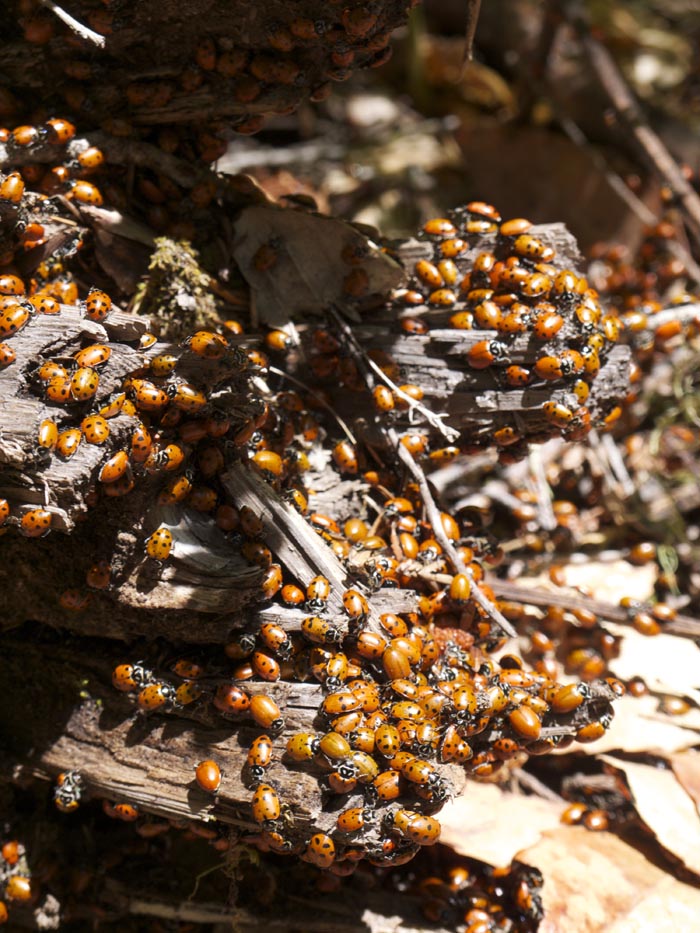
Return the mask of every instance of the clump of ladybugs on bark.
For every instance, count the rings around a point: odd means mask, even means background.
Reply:
[[[596,394],[595,380],[619,340],[625,324],[614,310],[607,310],[585,277],[557,257],[556,238],[545,229],[541,236],[526,219],[504,220],[492,205],[472,201],[464,207],[426,222],[417,242],[403,254],[400,248],[392,250],[409,275],[406,286],[395,291],[390,306],[378,319],[400,333],[403,339],[387,338],[385,330],[367,331],[366,340],[375,369],[371,393],[375,412],[404,432],[403,442],[413,454],[439,464],[464,453],[495,445],[504,464],[525,456],[528,444],[559,436],[571,441],[583,440],[592,427],[608,431],[620,415],[619,400],[626,390],[626,379]],[[312,369],[333,394],[337,386],[354,393],[368,393],[368,385],[356,360],[331,339],[314,336],[310,346]],[[444,358],[446,382],[435,378],[432,357]],[[485,413],[478,401],[486,392],[499,398]],[[435,416],[444,418],[444,429],[436,429]],[[346,458],[347,472],[352,472],[352,459]],[[333,396],[342,406],[342,390]]]
[[[405,475],[397,460],[377,469],[362,438],[336,441],[337,422],[326,418],[314,384],[290,390],[282,379],[274,392],[266,352],[240,346],[243,325],[230,319],[215,329],[190,332],[177,346],[160,344],[152,334],[139,338],[139,367],[120,378],[117,391],[101,397],[113,357],[109,343],[86,343],[69,359],[46,359],[36,371],[35,390],[54,414],[37,424],[37,445],[47,457],[71,459],[83,443],[104,450],[88,505],[97,510],[105,499],[125,497],[142,484],[156,483],[156,504],[208,515],[248,562],[262,571],[260,597],[274,605],[303,612],[298,630],[288,631],[283,624],[260,621],[223,645],[232,670],[213,687],[205,665],[184,656],[167,670],[138,659],[116,667],[112,681],[144,714],[179,711],[198,704],[258,732],[248,748],[245,764],[254,832],[243,840],[264,850],[298,856],[321,869],[347,875],[362,858],[379,867],[402,865],[440,838],[436,814],[453,792],[447,766],[461,766],[472,779],[489,779],[513,762],[602,735],[610,722],[614,684],[558,683],[555,670],[531,670],[519,655],[492,656],[505,645],[504,635],[476,596],[498,603],[484,576],[501,558],[484,539],[465,540],[459,517],[440,511],[438,528],[432,526],[420,486]],[[235,461],[244,463],[318,534],[320,549],[327,546],[349,582],[341,592],[322,573],[291,580],[267,543],[265,517],[232,498],[221,478]],[[75,283],[63,277],[28,279],[9,271],[2,276],[8,341],[44,313],[62,314],[68,302],[94,324],[108,324],[114,302],[106,291],[93,288],[80,300]],[[503,307],[523,304],[534,329],[546,317],[542,344],[562,327],[560,311],[534,306],[560,282],[575,317],[597,332],[598,313],[580,278],[568,272],[557,275],[497,259],[525,292]],[[374,512],[335,516],[313,511],[304,477],[313,456],[327,444],[337,475],[357,477]],[[272,762],[317,776],[319,812],[325,800],[334,800],[335,819],[318,827],[299,828],[269,769]],[[324,692],[309,729],[291,730],[273,687],[278,682],[320,684]],[[346,338],[330,325],[310,328],[312,378],[320,381]],[[144,530],[144,560],[161,569],[179,548],[176,527],[169,521]],[[65,590],[59,602],[65,611],[81,612],[89,605],[90,591],[113,585],[108,562],[88,566],[85,590]],[[398,440],[417,461],[433,468],[452,458],[451,450],[429,451],[426,434],[408,429]],[[405,385],[398,394],[375,387],[372,400],[380,428],[393,406],[408,411],[420,391]],[[402,587],[418,594],[414,611],[380,613],[372,607],[375,592]],[[51,512],[33,509],[6,518],[31,538],[50,532]],[[225,791],[226,779],[215,759],[204,759],[194,779],[212,797]],[[520,241],[523,253],[544,250],[516,223],[502,226],[495,253]],[[566,371],[551,374],[542,363],[542,381],[592,378],[581,352],[570,350]],[[270,332],[264,346],[282,370],[294,347],[283,331]],[[56,790],[57,807],[71,809],[81,783],[65,773]],[[124,821],[139,820],[138,808],[125,801],[105,804],[108,814]],[[358,364],[348,351],[339,367],[344,384],[360,382]],[[65,280],[72,289],[69,301],[54,288]],[[501,292],[481,299],[500,309]],[[117,418],[120,422],[117,449],[111,442]],[[391,360],[378,357],[380,369],[391,370]]]
[[[532,933],[538,929],[543,916],[541,892],[543,883],[542,874],[538,869],[518,861],[506,868],[494,868],[475,859],[458,858],[452,853],[445,852],[429,862],[420,856],[408,867],[388,876],[385,883],[394,889],[407,891],[418,898],[421,911],[426,921],[460,933]]]
[[[391,33],[405,22],[414,3],[409,0],[386,0],[369,4],[362,0],[347,0],[341,5],[314,0],[253,10],[247,2],[235,0],[212,15],[209,3],[196,0],[187,7],[185,27],[181,5],[167,2],[150,8],[127,0],[105,8],[82,0],[71,7],[71,15],[104,39],[101,48],[75,34],[64,22],[34,0],[17,0],[8,13],[6,36],[16,49],[16,64],[8,78],[15,95],[7,94],[6,107],[18,111],[22,94],[58,111],[71,113],[84,124],[116,136],[150,141],[168,155],[211,163],[225,153],[230,133],[253,134],[263,127],[267,115],[293,113],[304,100],[323,101],[331,92],[334,83],[345,82],[358,69],[379,67],[391,57]],[[144,196],[159,204],[147,185],[159,186],[155,173],[144,181]],[[37,75],[52,76],[40,92],[37,88]],[[153,75],[153,54],[158,55],[158,75]],[[32,80],[27,84],[26,71],[31,70]]]

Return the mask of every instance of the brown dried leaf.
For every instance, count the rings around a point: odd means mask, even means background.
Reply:
[[[632,793],[634,805],[641,819],[652,831],[661,845],[683,862],[690,871],[700,874],[700,816],[692,799],[686,792],[672,770],[665,770],[648,765],[624,761],[605,755],[601,759],[623,774]]]
[[[368,275],[367,295],[387,293],[404,279],[401,267],[349,224],[329,217],[270,206],[253,206],[242,211],[235,225],[234,257],[254,293],[256,307],[262,321],[272,326],[282,326],[296,315],[321,314],[331,305],[339,305],[347,311],[348,298],[343,293],[343,282],[350,272],[361,269]],[[255,268],[254,257],[259,248],[271,244],[277,257],[272,268],[263,272]],[[348,265],[340,256],[345,247],[367,252],[360,264],[355,266]]]
[[[538,844],[519,853],[518,858],[539,868],[544,876],[543,898],[545,915],[538,933],[631,933],[635,931],[689,931],[697,928],[697,919],[700,914],[700,891],[679,881],[650,862],[636,849],[609,833],[592,833],[581,827],[562,827],[545,833]]]
[[[478,858],[500,867],[509,865],[517,852],[525,846],[535,845],[545,831],[559,825],[560,815],[564,808],[558,803],[532,796],[526,796],[507,791],[494,784],[481,784],[471,782],[467,792],[448,803],[439,814],[442,827],[441,842],[451,847],[461,855]]]

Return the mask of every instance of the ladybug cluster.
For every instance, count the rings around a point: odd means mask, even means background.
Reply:
[[[523,218],[503,221],[494,207],[482,202],[472,202],[442,218],[435,218],[424,224],[421,241],[405,251],[395,250],[410,277],[406,287],[397,290],[389,311],[379,320],[393,323],[402,335],[433,342],[438,352],[441,342],[460,349],[458,357],[452,349],[450,368],[460,368],[464,359],[461,388],[472,385],[479,390],[498,389],[506,415],[489,413],[488,426],[480,424],[476,413],[451,446],[438,445],[435,429],[426,433],[414,432],[409,442],[415,454],[426,454],[431,443],[436,461],[456,456],[460,450],[495,445],[502,451],[502,462],[510,462],[524,455],[528,443],[559,435],[571,440],[582,440],[593,426],[608,428],[620,414],[611,401],[603,411],[591,394],[591,386],[621,334],[622,324],[616,313],[604,311],[599,295],[582,275],[560,264],[550,235],[537,236],[531,223]],[[394,361],[386,349],[386,339],[380,333],[370,354],[387,379],[373,388],[374,409],[400,421],[410,411],[414,425],[420,422],[421,404],[429,403],[424,387],[402,380],[401,367],[411,370],[410,341]],[[343,359],[336,346],[314,344],[313,372],[319,377],[338,379],[352,391],[366,391],[366,384],[353,359]]]
[[[356,69],[380,67],[391,57],[391,31],[404,22],[414,2],[391,0],[381,4],[348,0],[343,4],[312,3],[252,12],[247,3],[235,2],[222,15],[213,18],[194,8],[186,29],[166,11],[145,13],[137,5],[78,2],[70,12],[106,41],[101,50],[79,36],[36,0],[17,0],[13,15],[8,14],[8,40],[20,47],[27,44],[37,73],[52,74],[54,83],[43,88],[42,99],[117,137],[146,138],[167,154],[211,163],[224,154],[231,129],[244,134],[256,133],[263,125],[266,115],[292,113],[303,100],[322,101],[330,94],[333,83],[346,81]],[[8,78],[19,94],[25,82],[21,68]],[[18,98],[6,91],[5,108],[11,113],[19,108]],[[158,46],[159,74],[152,76],[152,43]],[[36,83],[26,89],[36,101]],[[207,112],[217,115],[202,119]]]
[[[31,875],[27,862],[26,853],[24,845],[16,839],[5,841],[0,849],[0,925],[8,923],[10,915],[10,907],[23,905],[30,901],[33,895]]]
[[[411,879],[411,888],[420,898],[422,911],[426,920],[463,933],[529,933],[538,929],[543,916],[541,893],[543,878],[538,869],[516,861],[507,869],[494,868],[472,859],[461,859],[456,863],[437,870],[432,866],[426,866],[425,874]]]

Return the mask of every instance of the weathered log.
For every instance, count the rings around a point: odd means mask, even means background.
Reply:
[[[260,731],[249,717],[225,717],[216,713],[210,703],[180,709],[176,716],[139,713],[132,700],[111,687],[111,669],[123,659],[110,643],[84,640],[72,646],[33,628],[4,639],[4,651],[0,666],[3,683],[11,699],[0,708],[0,732],[12,742],[12,756],[23,772],[45,778],[73,768],[80,771],[89,796],[114,801],[128,801],[142,811],[170,819],[215,820],[254,833],[260,829],[251,817],[252,784],[245,763],[249,743]],[[274,759],[266,775],[289,808],[288,831],[292,838],[303,836],[310,826],[329,832],[335,831],[338,798],[324,798],[317,784],[325,769],[313,762],[298,766],[284,758],[287,739],[295,732],[323,730],[317,717],[323,691],[319,684],[245,682],[248,693],[270,695],[284,711],[285,727],[274,739]],[[217,761],[225,777],[215,798],[201,791],[194,780],[195,764],[209,757]],[[453,793],[460,793],[466,781],[463,769],[453,765],[438,765]],[[344,806],[362,805],[362,794],[341,798]],[[363,843],[376,840],[376,827],[363,836]],[[201,685],[212,696],[215,684],[209,680]],[[27,670],[41,670],[40,678],[27,677]],[[14,728],[19,716],[24,724],[19,732]]]

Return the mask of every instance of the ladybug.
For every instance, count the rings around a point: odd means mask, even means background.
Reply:
[[[272,741],[270,737],[266,735],[260,735],[252,742],[247,755],[246,763],[250,770],[252,777],[257,780],[262,780],[268,767],[272,761],[273,751]]]
[[[543,356],[538,359],[535,364],[534,369],[535,374],[540,378],[548,381],[563,378],[564,372],[562,365],[562,361],[559,357],[551,356]]]
[[[319,575],[311,580],[306,589],[306,597],[308,609],[313,612],[321,612],[325,610],[331,590],[330,583],[326,577]]]
[[[93,344],[75,353],[74,358],[80,368],[97,368],[102,366],[107,363],[111,355],[111,349],[107,346],[99,344]]]
[[[288,606],[300,606],[305,600],[305,595],[302,589],[292,584],[286,584],[282,589],[280,594],[283,602]]]
[[[314,756],[318,754],[320,747],[319,738],[313,733],[297,733],[288,740],[286,748],[287,753],[292,760],[299,762],[311,760]]]
[[[221,684],[217,689],[213,701],[214,706],[221,712],[226,713],[239,714],[249,711],[251,704],[251,698],[242,688],[236,685]]]
[[[18,275],[11,275],[8,271],[0,275],[0,295],[24,295],[26,289],[22,280]]]
[[[546,401],[542,406],[543,413],[547,421],[559,427],[564,427],[570,424],[574,418],[574,413],[567,407],[562,404],[551,401]]]
[[[395,406],[395,402],[394,397],[390,389],[386,386],[382,385],[377,385],[373,391],[373,399],[375,408],[381,412],[387,413],[393,410]]]
[[[30,900],[32,896],[31,882],[29,878],[22,875],[16,874],[8,878],[5,884],[5,896],[9,902],[25,902]]]
[[[78,154],[76,158],[79,166],[86,172],[91,172],[101,167],[104,162],[104,155],[101,150],[94,146],[90,146]]]
[[[98,445],[104,443],[110,435],[110,430],[107,420],[99,414],[87,416],[81,423],[81,430],[87,443]]]
[[[362,705],[361,699],[352,692],[348,690],[334,692],[330,694],[322,701],[321,710],[324,714],[333,717],[359,709]]]
[[[492,363],[506,359],[507,349],[506,345],[496,340],[482,340],[473,345],[469,350],[467,354],[467,360],[470,366],[475,369],[485,369],[492,365]]]
[[[56,443],[56,453],[64,459],[68,460],[74,456],[80,445],[83,437],[81,429],[77,428],[69,428],[59,434]]]
[[[534,320],[533,325],[532,332],[534,336],[541,340],[548,340],[553,338],[561,329],[564,323],[563,317],[555,311],[546,311],[537,315]]]
[[[148,557],[158,561],[166,561],[171,552],[173,544],[173,535],[166,527],[160,527],[150,535],[146,542],[145,551]]]
[[[164,683],[151,683],[140,690],[138,694],[137,701],[139,708],[146,711],[158,709],[174,702],[175,698],[175,690],[170,684]]]
[[[218,334],[207,331],[197,331],[186,339],[182,344],[189,349],[196,355],[204,359],[215,360],[221,359],[226,353],[229,347],[226,338]]]
[[[4,368],[12,364],[16,359],[16,353],[8,344],[0,343],[0,368]]]
[[[441,831],[441,826],[439,822],[432,817],[420,814],[416,814],[409,823],[406,829],[405,835],[410,841],[422,846],[427,846],[436,844],[439,840]]]
[[[453,223],[449,220],[445,218],[433,218],[424,223],[423,230],[427,235],[445,237],[454,237],[457,231]]]
[[[125,450],[118,451],[104,463],[99,472],[98,479],[101,483],[108,484],[115,482],[130,471],[130,465],[128,455]]]
[[[453,259],[465,252],[469,247],[467,241],[455,236],[448,239],[439,244],[439,249],[440,253],[443,257]]]
[[[562,714],[572,712],[580,706],[590,695],[590,687],[584,683],[568,684],[557,689],[551,699],[550,704],[553,712]]]
[[[111,569],[109,561],[101,560],[92,565],[86,574],[86,585],[94,589],[106,589],[110,583]]]
[[[331,837],[323,833],[316,833],[311,837],[305,854],[309,861],[317,867],[323,869],[329,868],[335,860],[335,845]]]
[[[505,374],[506,383],[510,386],[515,387],[520,387],[528,385],[532,376],[528,369],[517,365],[512,365],[507,367]]]
[[[499,228],[498,231],[501,236],[506,237],[519,236],[519,235],[527,232],[533,225],[529,220],[522,218],[515,218],[502,223]]]
[[[257,823],[261,824],[267,829],[274,829],[276,822],[280,817],[281,809],[280,801],[276,791],[271,785],[263,783],[259,785],[255,791],[252,802],[252,814],[254,819]]]
[[[58,301],[50,296],[37,294],[29,298],[29,302],[37,313],[54,315],[59,314],[61,309]]]
[[[346,590],[342,597],[344,610],[352,621],[360,624],[366,621],[369,614],[369,605],[365,597],[355,589]]]
[[[67,198],[76,200],[80,203],[92,206],[100,206],[104,203],[102,195],[99,189],[93,184],[84,180],[70,182],[70,189]]]
[[[359,468],[357,453],[353,444],[346,440],[344,440],[335,445],[332,452],[332,457],[340,472],[352,475],[357,475]]]
[[[143,423],[139,422],[136,426],[131,436],[131,460],[137,463],[142,463],[146,461],[152,452],[152,438],[150,433]],[[174,483],[185,477],[176,477]]]
[[[606,731],[612,723],[612,716],[608,714],[604,714],[599,720],[590,723],[582,727],[576,732],[575,737],[576,741],[583,743],[587,743],[595,741],[603,736]]]
[[[393,770],[390,770],[379,773],[372,783],[373,787],[378,799],[383,802],[388,802],[396,799],[400,796],[402,789],[402,778],[400,772]]]
[[[372,810],[368,808],[356,807],[342,811],[339,815],[336,822],[338,831],[347,834],[355,833],[363,829],[367,825],[373,824],[374,816]]]
[[[99,376],[92,368],[84,367],[80,367],[73,374],[70,381],[70,389],[72,397],[77,401],[88,401],[96,394],[99,383]]]
[[[54,802],[58,810],[65,813],[74,811],[78,808],[83,794],[83,782],[82,777],[78,771],[74,770],[60,773],[57,778],[57,782],[53,792],[53,796]]]
[[[46,121],[44,127],[48,140],[52,144],[60,144],[65,145],[74,138],[76,130],[75,126],[68,120],[61,118],[53,118]]]
[[[190,493],[192,489],[191,480],[187,474],[183,474],[170,478],[159,495],[157,501],[159,505],[169,505],[184,501]],[[141,458],[141,454],[135,457],[132,449],[132,458],[138,462]]]
[[[222,775],[221,771],[217,763],[212,760],[207,759],[198,763],[195,769],[195,779],[198,786],[204,791],[211,794],[217,794],[220,787]]]
[[[323,619],[318,616],[311,616],[303,619],[301,625],[301,631],[305,638],[315,644],[336,644],[342,641],[343,633],[337,626],[328,621]]]
[[[134,822],[140,815],[138,810],[135,806],[125,803],[120,803],[111,808],[111,815],[126,822]]]
[[[343,760],[349,757],[352,753],[352,749],[346,738],[335,731],[332,731],[323,735],[319,741],[319,751],[330,761]]]
[[[140,661],[133,664],[122,664],[117,666],[112,673],[112,684],[119,690],[123,692],[133,692],[145,686],[153,677],[152,671],[146,669]]]
[[[154,345],[157,341],[157,337],[153,334],[148,332],[144,332],[141,336],[139,340],[139,349],[144,350],[148,349]]]
[[[188,413],[200,413],[207,405],[207,399],[204,393],[196,389],[191,385],[185,382],[182,382],[169,387],[169,395],[175,407],[180,411]]]
[[[261,591],[265,599],[272,599],[281,588],[283,581],[282,567],[278,564],[272,564],[266,570],[261,583]],[[284,658],[286,649],[277,652],[281,655]]]
[[[0,313],[0,337],[7,338],[12,337],[24,328],[29,322],[32,313],[23,305],[15,304],[3,309]]]
[[[149,368],[152,375],[157,378],[162,378],[167,376],[174,371],[179,361],[178,357],[174,355],[166,353],[162,353],[154,357],[150,360]]]
[[[6,201],[12,204],[18,205],[21,201],[25,186],[24,180],[19,172],[12,172],[5,177],[0,184],[0,201]]]
[[[267,622],[261,625],[259,632],[260,637],[266,647],[285,658],[291,656],[291,641],[287,633],[283,627],[277,623]]]
[[[92,288],[83,304],[86,317],[91,320],[97,322],[101,322],[105,320],[112,308],[112,300],[105,292],[95,288]]]
[[[279,680],[281,675],[280,666],[276,659],[262,651],[255,651],[252,656],[251,661],[253,670],[258,677],[267,681],[274,681]]]
[[[276,734],[284,729],[284,723],[279,706],[271,697],[262,694],[258,694],[250,697],[250,713],[257,724],[262,728],[268,730],[273,734]]]
[[[264,479],[269,482],[273,482],[282,476],[284,467],[282,459],[278,454],[270,450],[260,450],[253,455],[252,461],[260,471]]]
[[[186,706],[198,700],[202,695],[202,690],[197,684],[187,680],[178,686],[175,692],[174,705],[178,707]]]
[[[541,730],[541,721],[535,712],[527,706],[522,705],[508,713],[508,721],[515,732],[522,738],[533,741],[539,738]]]
[[[407,317],[400,320],[400,327],[403,332],[410,335],[424,335],[428,333],[428,326],[421,318],[411,318]]]
[[[513,251],[520,256],[531,259],[537,259],[544,262],[550,262],[556,255],[555,250],[537,238],[529,234],[522,234],[517,236],[512,246]]]

